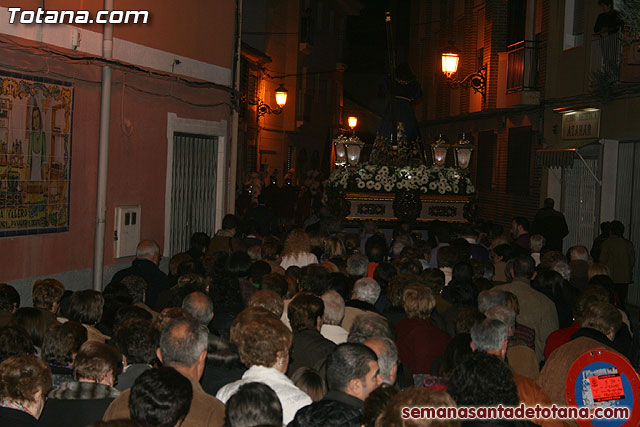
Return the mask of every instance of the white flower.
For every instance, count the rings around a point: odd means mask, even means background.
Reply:
[[[384,187],[385,191],[389,192],[393,189],[393,185],[389,183],[385,184]]]
[[[452,187],[450,185],[446,185],[445,188],[446,191],[448,192],[452,191]]]
[[[401,189],[403,188],[403,184],[402,182],[398,182],[396,185],[397,189]]]
[[[458,193],[459,191],[459,187],[456,185],[454,185],[452,186],[453,190],[454,193]]]
[[[372,189],[374,186],[374,182],[372,181],[367,181],[366,184],[366,188],[368,189]]]
[[[435,181],[431,181],[433,182],[430,182],[428,186],[430,190],[436,190],[438,187],[437,183]]]
[[[358,181],[357,183],[357,187],[361,189],[364,189],[365,187],[365,183],[362,181]]]
[[[382,186],[382,184],[378,182],[377,181],[374,185],[374,189],[378,191],[381,190]]]
[[[438,192],[441,194],[445,194],[446,191],[445,190],[443,187],[439,187]]]
[[[421,192],[425,193],[427,192],[427,188],[423,186],[424,187],[420,187]]]

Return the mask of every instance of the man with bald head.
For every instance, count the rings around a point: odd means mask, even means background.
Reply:
[[[140,276],[147,282],[146,298],[146,304],[152,308],[155,308],[157,298],[160,292],[167,290],[171,287],[167,275],[159,269],[158,265],[161,259],[160,248],[156,241],[150,240],[142,240],[138,245],[136,249],[136,258],[132,263],[131,267],[126,268],[117,272],[113,277],[112,282],[118,282],[130,275]]]

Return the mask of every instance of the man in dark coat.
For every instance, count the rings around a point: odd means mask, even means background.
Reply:
[[[126,277],[132,275],[142,277],[147,284],[146,297],[146,304],[151,307],[155,307],[156,301],[158,296],[162,291],[167,290],[171,287],[168,276],[159,269],[158,265],[161,259],[159,246],[154,240],[142,240],[138,245],[136,249],[136,259],[132,262],[132,266],[119,271],[112,277],[112,282],[119,282]]]
[[[319,427],[336,426],[357,427],[361,426],[361,413],[364,400],[382,383],[382,378],[380,377],[376,354],[369,348],[362,344],[355,344],[347,343],[339,346],[327,357],[326,370],[327,383],[329,391],[323,399],[301,409],[297,413],[294,419],[289,425],[295,427]]]
[[[531,228],[531,234],[540,234],[545,238],[547,247],[553,250],[563,251],[563,238],[567,236],[569,231],[564,215],[561,212],[554,210],[554,199],[548,198],[544,200],[543,207],[537,212]]]

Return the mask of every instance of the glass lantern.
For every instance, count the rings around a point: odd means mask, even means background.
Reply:
[[[351,137],[345,145],[346,149],[347,159],[349,166],[354,166],[359,163],[361,151],[364,145],[365,144],[356,137]]]
[[[434,165],[441,166],[445,165],[447,153],[449,146],[444,139],[441,133],[439,137],[431,146],[432,154]]]
[[[347,162],[347,149],[345,145],[345,137],[339,137],[334,140],[335,162],[335,166],[345,166]]]
[[[454,147],[455,151],[455,155],[456,167],[462,170],[467,170],[470,166],[473,147],[470,141],[466,139],[464,132],[461,139],[457,142],[459,143]]]

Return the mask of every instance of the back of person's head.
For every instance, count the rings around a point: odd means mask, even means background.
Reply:
[[[33,307],[53,311],[54,307],[58,306],[63,294],[65,290],[64,285],[59,281],[52,278],[37,280],[33,286],[32,293]]]
[[[484,320],[484,315],[478,311],[476,307],[472,306],[464,306],[459,309],[456,317],[455,324],[455,334],[470,333],[472,327],[478,322]]]
[[[367,273],[369,260],[365,255],[359,254],[355,254],[350,256],[347,260],[347,266],[348,274],[353,277],[364,277]]]
[[[494,306],[504,306],[506,303],[506,295],[503,291],[496,289],[491,289],[480,292],[478,296],[478,310],[483,314],[490,308]]]
[[[170,322],[177,319],[194,319],[187,311],[180,307],[172,307],[170,308],[166,308],[162,310],[157,317],[152,320],[152,324],[158,333],[161,333]]]
[[[589,251],[585,246],[581,245],[575,245],[568,249],[567,254],[567,258],[570,262],[573,261],[583,261],[588,262],[590,257],[589,256]]]
[[[347,343],[337,346],[328,357],[326,363],[326,374],[328,389],[330,390],[346,392],[350,381],[355,380],[365,381],[365,377],[370,370],[369,361],[377,362],[377,357],[374,351],[362,344]]]
[[[408,318],[416,318],[425,320],[429,318],[435,306],[435,299],[431,291],[427,286],[420,284],[410,284],[404,289],[403,296],[403,307]]]
[[[515,257],[513,265],[514,278],[520,278],[531,279],[535,271],[535,261],[530,256],[526,255]]]
[[[330,273],[325,268],[318,265],[310,265],[301,269],[299,279],[300,289],[303,291],[312,293],[318,296],[322,295],[325,291],[329,289]]]
[[[251,382],[241,385],[237,390],[229,399],[226,404],[225,421],[225,427],[245,427],[268,426],[281,426],[283,422],[283,412],[281,403],[277,395],[268,385],[257,382]]]
[[[117,349],[110,345],[95,341],[86,341],[80,348],[73,363],[73,376],[76,381],[80,381],[87,380],[97,382],[103,381],[111,375],[112,384],[122,368],[122,359],[120,354]]]
[[[39,309],[31,307],[20,307],[13,315],[10,323],[20,326],[25,329],[31,338],[33,344],[37,347],[41,347],[48,328],[52,324],[42,311]]]
[[[499,320],[493,319],[486,319],[481,322],[476,323],[471,329],[472,346],[475,351],[493,352],[502,350],[504,344],[508,338],[508,326]]]
[[[327,387],[324,379],[316,370],[306,367],[299,367],[291,376],[291,380],[296,386],[307,394],[314,402],[322,399],[325,395],[327,391]]]
[[[379,285],[374,279],[367,277],[362,277],[354,282],[353,293],[353,299],[369,303],[369,304],[374,305],[378,299],[380,295],[381,290]]]
[[[275,317],[280,318],[282,315],[284,307],[284,303],[282,297],[277,293],[272,290],[261,289],[255,292],[251,297],[248,304],[248,307],[261,307],[266,309],[273,313]]]
[[[203,232],[196,232],[191,235],[190,241],[190,247],[194,252],[199,253],[204,253],[208,249],[210,241],[210,236]]]
[[[465,261],[466,262],[460,262],[456,263],[453,267],[452,274],[452,280],[456,282],[473,282],[473,268],[470,263]]]
[[[151,260],[155,258],[160,256],[160,248],[156,241],[150,240],[143,240],[137,245],[136,252],[136,259],[142,259]]]
[[[466,239],[462,238],[457,238],[452,240],[450,244],[450,248],[456,253],[456,262],[469,262],[472,255],[472,251],[470,243]]]
[[[448,243],[450,240],[450,232],[449,227],[445,224],[441,224],[436,228],[434,233],[435,237],[439,243]]]
[[[179,253],[171,257],[168,264],[169,270],[169,275],[173,277],[179,277],[179,268],[182,264],[194,260],[188,253],[184,252],[185,253]]]
[[[83,290],[81,291],[76,291],[71,298],[68,315],[70,320],[74,320],[80,323],[91,325],[94,325],[99,322],[102,316],[104,303],[104,297],[100,292],[93,290]]]
[[[116,347],[126,359],[127,364],[151,364],[156,355],[156,351],[159,341],[159,337],[157,332],[153,327],[150,321],[137,319],[130,319],[125,322],[117,331],[114,337],[114,342]]]
[[[324,242],[324,253],[327,258],[338,257],[346,257],[346,249],[344,244],[342,240],[336,236],[328,237]]]
[[[341,324],[345,314],[345,304],[344,300],[340,294],[333,290],[329,290],[323,293],[321,297],[324,303],[325,308],[323,318],[323,323],[330,325],[339,325]]]
[[[447,246],[443,246],[438,250],[437,254],[437,258],[438,268],[446,268],[444,267],[452,268],[455,264],[458,256],[453,247]]]
[[[287,294],[288,288],[288,284],[285,278],[281,274],[273,273],[264,275],[261,284],[261,290],[270,290],[276,292],[283,299]]]
[[[388,248],[386,240],[383,235],[375,234],[367,239],[365,246],[365,253],[367,258],[369,262],[374,263],[382,263],[385,259],[388,254]]]
[[[399,390],[392,386],[383,383],[382,385],[370,393],[368,397],[364,401],[362,413],[362,424],[366,427],[373,427],[376,425],[376,421],[380,415],[385,409],[391,400],[399,391]]]
[[[267,317],[272,318],[276,318],[273,313],[265,308],[261,307],[254,306],[250,306],[241,311],[234,319],[230,331],[230,342],[237,345],[236,340],[238,336],[240,329],[245,325],[251,321],[255,319],[262,319]]]
[[[239,327],[233,341],[237,345],[240,358],[244,365],[248,367],[257,366],[273,367],[280,357],[282,363],[284,358],[288,356],[292,341],[292,333],[280,320],[272,317],[263,317],[265,318],[253,319]]]
[[[26,330],[18,325],[12,324],[0,329],[0,362],[12,356],[19,356],[25,354],[35,354],[34,344]]]
[[[20,306],[20,296],[16,289],[12,286],[5,283],[0,283],[0,310],[5,310],[11,312],[16,309]]]
[[[552,271],[559,273],[562,278],[568,282],[571,278],[571,271],[572,271],[571,267],[568,262],[567,262],[563,260],[559,260],[554,263],[551,267]]]
[[[425,269],[421,274],[421,277],[425,285],[435,294],[440,294],[444,288],[445,282],[445,276],[443,271],[439,269],[435,268]]]
[[[284,242],[284,246],[282,252],[282,256],[296,256],[301,253],[306,253],[310,252],[311,248],[310,241],[308,234],[301,229],[293,229],[287,236]]]
[[[513,374],[509,366],[496,356],[483,352],[476,351],[464,358],[458,366],[454,369],[447,387],[448,392],[459,406],[496,406],[501,404],[505,406],[516,406],[520,401],[517,388],[513,378]]]
[[[546,208],[553,208],[554,206],[554,199],[550,198],[546,198],[543,203],[543,206]]]
[[[485,312],[486,319],[495,319],[500,321],[505,324],[509,328],[515,328],[516,314],[514,310],[506,306],[501,305],[497,305],[490,308]]]
[[[193,367],[198,363],[203,352],[206,354],[208,335],[208,331],[206,327],[193,318],[183,318],[170,321],[161,332],[160,341],[160,351],[162,362],[165,366],[174,366]]]
[[[350,331],[347,340],[350,343],[362,343],[368,339],[376,337],[385,337],[394,340],[395,336],[387,319],[378,315],[365,313],[357,316],[354,320]]]
[[[282,242],[276,237],[272,236],[268,236],[263,239],[261,247],[261,258],[264,260],[268,260],[275,261],[278,257],[282,251],[283,247]]]
[[[478,291],[473,282],[469,282],[463,281],[460,282],[452,280],[448,287],[449,289],[449,293],[450,301],[455,304],[461,305],[465,305],[473,307],[477,307],[477,297]]]
[[[593,263],[593,264],[589,266],[588,273],[588,279],[590,280],[594,277],[600,275],[602,275],[610,277],[610,272],[609,267],[601,263]]]
[[[512,220],[517,226],[521,226],[522,228],[525,232],[529,232],[530,227],[530,223],[528,219],[524,217],[516,217]]]
[[[593,300],[588,302],[582,311],[581,318],[581,326],[584,328],[589,328],[594,329],[611,338],[615,335],[622,325],[622,317],[620,311],[614,306],[607,302]]]
[[[453,371],[461,362],[466,356],[472,353],[472,350],[470,346],[471,341],[471,337],[469,333],[458,333],[450,340],[441,359],[439,368],[437,373],[441,376],[449,377]]]
[[[113,331],[116,332],[127,320],[132,319],[136,319],[145,320],[151,322],[153,318],[152,314],[148,311],[141,307],[133,305],[129,305],[127,306],[121,307],[116,311],[113,322]]]
[[[514,250],[512,246],[507,244],[500,244],[493,248],[493,252],[501,261],[506,262],[513,258],[515,254]]]
[[[540,253],[541,249],[545,246],[546,242],[545,238],[541,235],[539,234],[535,234],[530,236],[530,249],[532,253]]]
[[[373,278],[377,281],[381,288],[381,292],[384,293],[387,291],[389,284],[398,273],[397,269],[391,263],[385,262],[381,262],[376,268],[374,272]]]
[[[560,295],[564,286],[564,277],[558,272],[554,270],[546,270],[536,275],[536,276],[532,283],[532,286],[541,292],[545,293],[548,295]]]
[[[251,266],[249,271],[249,275],[254,284],[261,284],[264,276],[271,273],[271,265],[264,261],[256,261],[251,264]]]
[[[610,231],[611,235],[616,236],[622,237],[624,233],[625,229],[623,223],[617,220],[615,220],[611,222],[610,227]]]
[[[147,289],[147,284],[145,280],[141,276],[135,275],[129,275],[120,280],[120,284],[121,283],[126,286],[129,293],[131,295],[133,304],[140,304],[145,302],[145,297]]]
[[[317,330],[318,320],[320,318],[324,315],[324,304],[322,299],[310,293],[305,293],[303,292],[296,295],[288,305],[288,316],[293,332],[300,332],[308,329],[311,330]]]
[[[456,408],[456,403],[452,397],[444,390],[436,390],[419,387],[411,387],[401,391],[392,398],[375,424],[376,427],[459,427],[461,423],[455,419],[412,419],[403,417],[403,409],[416,407],[421,408]]]
[[[41,359],[33,355],[22,355],[8,358],[0,363],[0,396],[3,400],[24,405],[36,402],[36,395],[40,393],[39,399],[41,403],[40,411],[44,405],[45,397],[52,385],[52,378],[49,366]],[[40,414],[32,414],[37,418]]]
[[[421,283],[421,277],[411,274],[400,274],[395,277],[390,283],[387,291],[387,295],[393,307],[401,309],[403,308],[403,296],[404,290],[409,284],[416,283]]]
[[[44,338],[42,347],[41,356],[43,360],[50,364],[58,366],[71,366],[75,354],[80,349],[76,345],[76,341],[72,330],[63,324],[56,323],[49,328]]]
[[[170,366],[147,370],[138,376],[130,390],[128,405],[132,419],[140,423],[144,426],[173,427],[180,424],[189,412],[193,396],[193,389],[189,380]]]
[[[222,224],[222,229],[227,230],[232,230],[237,228],[238,226],[239,221],[236,215],[232,214],[228,214],[223,217]]]
[[[209,296],[201,292],[192,292],[183,299],[182,307],[203,325],[207,325],[212,319],[214,314],[213,311],[213,304]]]
[[[236,251],[231,254],[228,258],[226,264],[226,268],[229,273],[236,277],[246,277],[250,274],[251,260],[246,252],[240,251]]]
[[[399,274],[412,274],[419,275],[423,270],[422,265],[417,258],[411,258],[402,256],[394,261],[393,264],[396,268]]]

